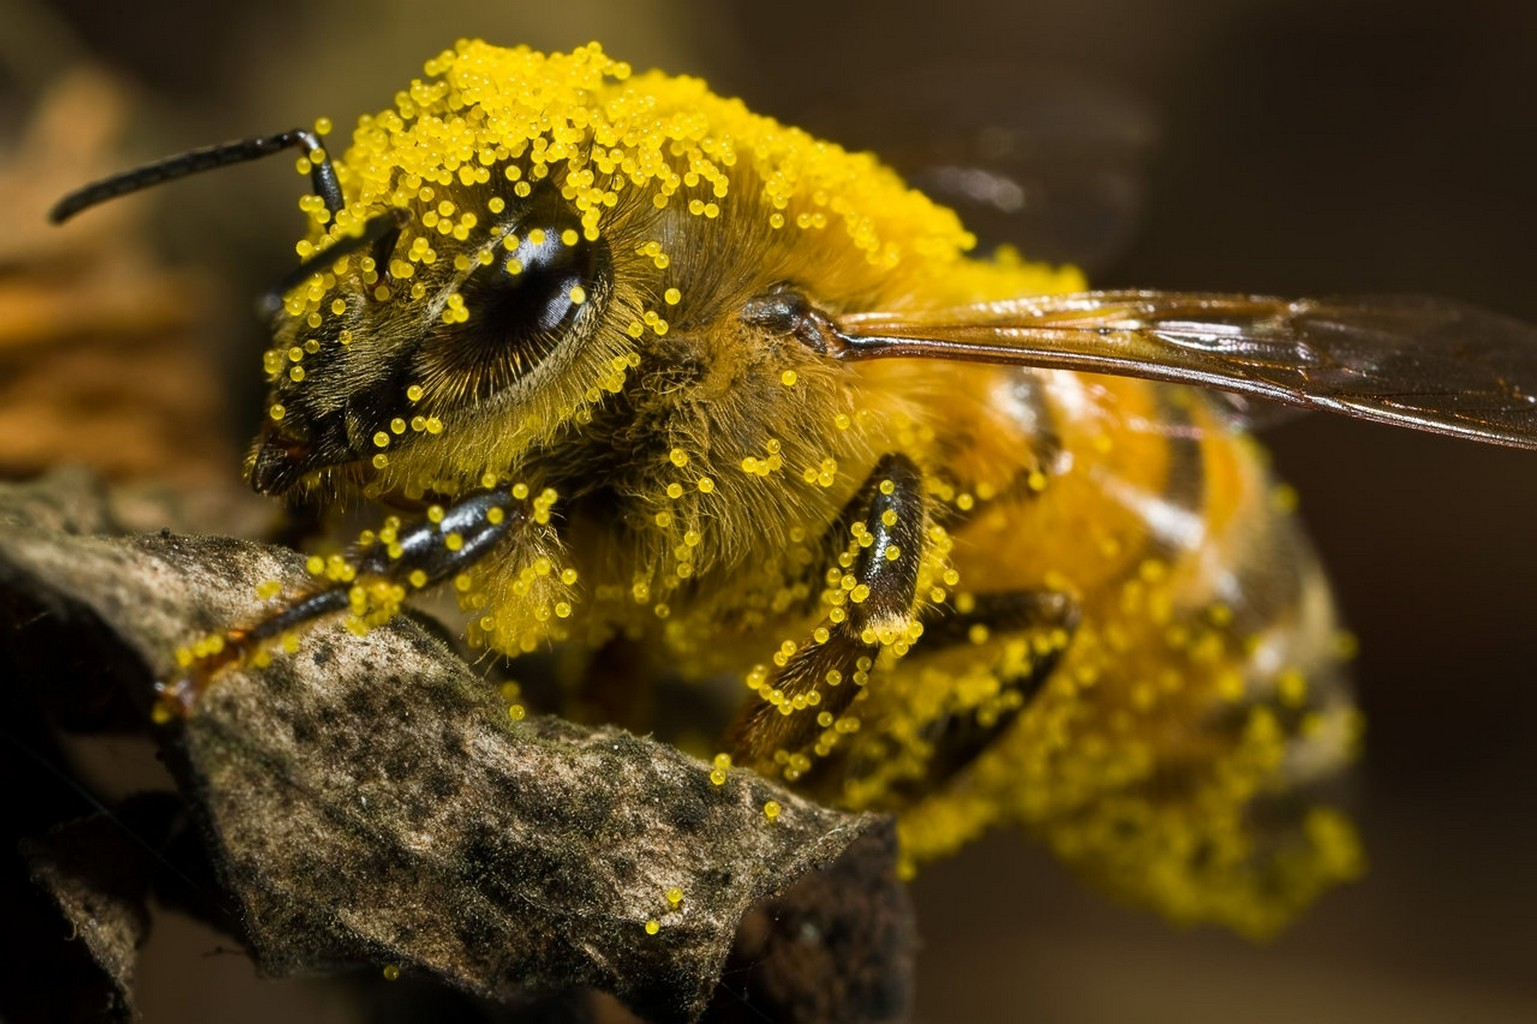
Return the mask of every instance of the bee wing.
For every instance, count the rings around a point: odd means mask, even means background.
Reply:
[[[1329,410],[1359,419],[1537,450],[1537,329],[1506,317],[1445,300],[1394,296],[1346,300],[1289,300],[1258,296],[1126,290],[1025,298],[931,311],[853,314],[837,321],[841,358],[920,357],[1103,373],[1200,386],[1300,408]]]
[[[918,190],[958,212],[985,250],[1006,242],[1042,262],[1073,264],[1091,272],[1112,262],[1132,242],[1143,211],[1147,162],[1160,132],[1147,104],[1099,75],[1064,66],[1022,65],[1017,61],[989,63],[938,57],[917,67],[902,65],[874,75],[822,107],[804,112],[821,134],[855,148],[876,151]]]

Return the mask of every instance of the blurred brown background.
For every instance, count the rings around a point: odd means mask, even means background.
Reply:
[[[1180,0],[1157,5],[1120,0],[983,0],[855,5],[789,0],[758,5],[657,0],[572,0],[552,5],[471,2],[194,5],[163,1],[55,0],[47,7],[0,2],[11,123],[71,52],[103,60],[138,91],[127,149],[136,158],[331,117],[344,129],[357,113],[382,107],[428,57],[460,35],[560,49],[595,38],[632,64],[698,73],[762,111],[817,129],[839,122],[839,97],[883,91],[903,106],[901,81],[966,97],[967,75],[986,76],[956,118],[1004,123],[1063,81],[1067,97],[1112,96],[1085,109],[1131,112],[1144,157],[1142,216],[1128,245],[1096,273],[1096,284],[1308,294],[1423,292],[1464,299],[1537,323],[1537,77],[1537,7],[1517,0],[1420,3],[1379,0]],[[1370,729],[1358,800],[1374,870],[1363,883],[1328,896],[1310,917],[1264,949],[1212,932],[1174,932],[1149,917],[1102,904],[1018,835],[997,835],[919,877],[919,1017],[925,1021],[1420,1021],[1537,1019],[1537,661],[1529,597],[1537,580],[1537,457],[1316,417],[1285,424],[1268,435],[1282,473],[1295,483],[1347,617],[1363,642],[1356,674]],[[165,247],[178,261],[221,269],[254,293],[291,263],[298,181],[283,160],[193,180],[158,198]],[[239,957],[171,959],[151,954],[143,968],[150,1019],[267,1019],[282,1013],[345,1020],[340,1003],[294,982],[244,991],[233,1004],[216,986],[251,974]],[[255,422],[261,337],[253,322],[227,352],[240,432]],[[899,151],[914,139],[858,140]],[[194,949],[213,950],[218,940],[194,934]]]

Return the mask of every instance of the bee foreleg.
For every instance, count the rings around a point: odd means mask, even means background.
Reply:
[[[890,453],[880,459],[851,506],[856,510],[837,582],[824,597],[828,613],[804,642],[787,641],[775,657],[776,669],[758,668],[750,681],[760,696],[742,710],[728,733],[734,756],[741,762],[766,771],[778,765],[787,779],[794,779],[811,764],[803,750],[813,747],[820,732],[836,728],[836,720],[862,690],[883,647],[907,643],[915,634],[917,606],[916,594],[928,519],[921,473],[908,456]]]
[[[381,531],[346,557],[327,561],[315,583],[285,598],[279,608],[250,627],[228,629],[177,653],[180,674],[157,686],[156,720],[163,722],[190,712],[217,672],[228,665],[251,662],[268,646],[329,615],[350,611],[360,628],[381,624],[398,612],[407,592],[436,586],[484,557],[490,550],[535,519],[539,499],[518,498],[506,487],[473,491],[446,508],[436,510],[418,522]]]

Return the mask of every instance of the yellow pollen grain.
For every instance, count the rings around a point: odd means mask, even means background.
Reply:
[[[1299,672],[1295,670],[1286,670],[1279,674],[1277,681],[1277,692],[1283,705],[1293,708],[1301,707],[1306,703],[1308,694],[1306,678]]]

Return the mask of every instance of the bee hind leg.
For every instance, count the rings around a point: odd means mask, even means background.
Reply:
[[[899,758],[889,738],[873,738],[862,744],[841,775],[846,779],[869,781],[880,774],[888,774],[879,786],[879,805],[893,809],[908,805],[958,776],[1010,729],[1053,674],[1068,648],[1080,618],[1079,606],[1071,594],[1049,589],[1023,589],[974,595],[963,612],[934,608],[926,618],[921,647],[912,657],[938,656],[965,647],[977,647],[977,656],[991,659],[990,670],[998,682],[998,693],[982,706],[957,707],[930,720],[918,731],[919,751],[910,759]],[[921,765],[922,770],[890,775],[893,764]]]

